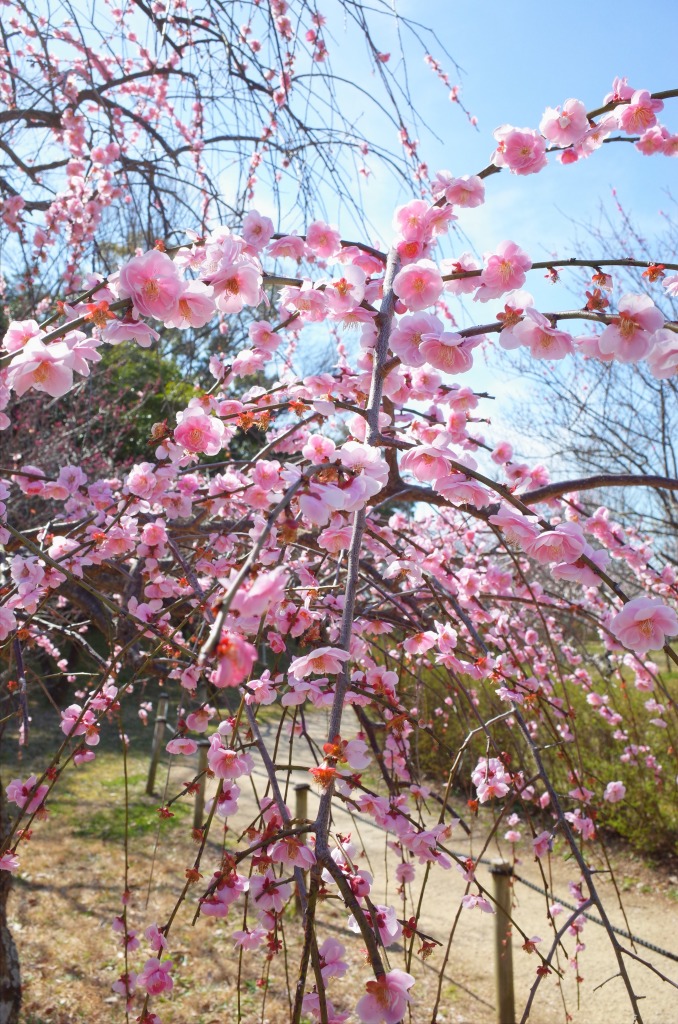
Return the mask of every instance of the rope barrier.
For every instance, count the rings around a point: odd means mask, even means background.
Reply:
[[[678,954],[665,950],[623,929],[611,925],[612,931],[616,934],[628,939],[634,943],[650,950],[678,963]],[[514,874],[513,878],[517,881],[538,892],[544,895],[549,895],[543,888],[519,876]],[[601,926],[606,927],[601,920],[589,912],[582,912],[582,916],[588,920]],[[551,895],[550,898],[558,902],[562,906],[575,911],[578,909],[577,905],[556,898]]]
[[[633,934],[624,929],[611,925],[611,930],[620,936],[629,939],[634,943],[661,955],[678,963],[678,954],[668,951]],[[564,907],[573,911],[578,909],[577,905],[560,899],[549,893],[541,887],[514,873],[512,878],[531,889],[549,898]],[[605,927],[604,923],[594,915],[589,912],[582,912],[582,916],[593,923]],[[473,862],[492,867],[492,860],[481,857]],[[467,859],[467,855],[457,851],[450,851],[455,856],[463,860]]]

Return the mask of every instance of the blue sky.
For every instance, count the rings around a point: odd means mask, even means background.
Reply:
[[[656,91],[678,86],[675,51],[678,40],[678,0],[657,0],[643,11],[637,1],[623,0],[602,9],[581,0],[568,2],[472,0],[396,0],[397,11],[435,29],[437,38],[425,37],[433,55],[449,72],[452,83],[461,83],[464,104],[479,121],[474,129],[423,59],[422,48],[404,33],[408,80],[415,107],[438,136],[438,140],[420,124],[421,151],[432,172],[444,167],[459,175],[478,171],[488,163],[494,147],[493,130],[503,123],[537,128],[545,107],[558,105],[571,96],[581,99],[589,110],[601,104],[616,75],[626,75],[631,85]],[[602,208],[614,212],[611,188],[616,187],[621,203],[632,211],[642,233],[650,238],[662,229],[661,210],[672,206],[668,193],[678,182],[678,158],[644,157],[629,144],[606,145],[587,160],[563,167],[554,158],[542,173],[521,178],[504,172],[487,179],[487,205],[461,214],[459,224],[479,254],[507,238],[515,240],[536,259],[572,255],[577,230],[574,221],[587,228],[600,222]],[[363,40],[342,19],[329,19],[326,31],[334,71],[368,91],[377,91]],[[368,182],[357,180],[376,239],[388,245],[393,208],[413,197],[383,168],[377,167]],[[398,145],[393,126],[348,88],[340,100],[348,105],[367,137],[392,149]],[[375,20],[378,43],[392,54],[389,67],[403,77],[396,23],[386,16]],[[356,230],[350,212],[325,190],[326,215],[349,237]],[[660,117],[672,131],[678,132],[678,99],[668,101]],[[286,229],[304,230],[290,201],[290,213],[281,226]],[[255,200],[259,210],[275,215],[274,207],[260,191]],[[446,255],[457,254],[469,245],[454,236]],[[446,49],[462,68],[460,74],[443,55]]]
[[[459,109],[449,103],[445,89],[411,45],[408,73],[415,102],[443,139],[439,143],[422,131],[422,147],[431,168],[448,167],[454,174],[470,173],[485,166],[494,147],[493,130],[502,123],[537,127],[545,106],[554,106],[573,96],[582,99],[589,109],[599,105],[616,75],[626,75],[633,86],[658,91],[678,85],[675,54],[678,41],[678,2],[661,0],[644,8],[629,0],[599,6],[577,0],[567,3],[436,0],[404,0],[397,9],[427,25],[436,25],[441,46],[431,51],[444,65],[443,47],[449,51],[464,71],[460,77],[450,68],[451,81],[461,81],[464,104],[478,119],[478,130],[472,129]],[[610,204],[610,188],[615,185],[623,202],[632,206],[647,233],[660,226],[659,210],[666,204],[665,190],[678,180],[678,160],[644,157],[627,144],[607,145],[591,159],[566,168],[555,163],[541,174],[524,179],[503,173],[488,180],[488,202],[482,213],[469,214],[464,221],[479,251],[509,236],[540,255],[560,251],[573,234],[568,216],[595,223],[601,201]],[[405,198],[402,194],[393,200],[384,182],[376,180],[367,192],[375,220],[386,234],[391,207]],[[678,132],[678,100],[669,101],[662,117]],[[383,124],[376,117],[370,127],[373,137],[386,138]],[[383,23],[391,37],[394,67],[398,48],[393,27]]]

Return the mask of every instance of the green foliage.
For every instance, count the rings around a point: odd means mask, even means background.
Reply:
[[[143,349],[133,343],[104,349],[101,370],[103,397],[107,413],[114,412],[120,431],[117,453],[122,460],[148,458],[154,447],[150,442],[153,424],[166,420],[173,427],[176,412],[185,407],[196,394],[196,388],[184,379],[176,360],[163,354],[162,348]]]
[[[576,741],[564,744],[546,721],[541,726],[537,738],[545,764],[558,794],[563,794],[568,810],[578,806],[567,794],[575,787],[571,773],[576,769],[585,750],[587,773],[578,775],[578,781],[601,797],[607,783],[617,779],[626,786],[625,800],[611,805],[603,801],[596,825],[617,834],[646,855],[658,857],[678,856],[678,811],[671,769],[672,755],[667,737],[664,769],[656,771],[645,762],[652,749],[661,765],[662,759],[657,742],[658,729],[650,723],[651,714],[643,707],[649,693],[640,692],[623,679],[596,677],[590,667],[595,690],[610,694],[610,706],[621,712],[628,740],[614,740],[614,728],[589,706],[582,686],[554,683],[557,695],[562,698],[570,721],[576,721]],[[466,744],[457,775],[457,794],[467,800],[477,795],[467,779],[479,758],[488,754],[488,737],[483,730],[468,738],[480,722],[507,711],[507,705],[498,699],[493,682],[476,683],[465,679],[448,682],[434,669],[417,681],[420,716],[431,724],[431,734],[421,730],[416,734],[416,749],[421,770],[444,785],[457,752]],[[507,723],[496,723],[489,755],[505,757],[508,764],[530,764],[530,755],[519,731]],[[674,699],[678,693],[678,676],[664,673],[663,682]],[[619,760],[626,746],[642,748],[632,763]],[[546,713],[552,725],[559,722],[551,708]],[[477,701],[477,718],[473,712],[472,701]],[[445,705],[445,698],[452,697],[451,704]]]

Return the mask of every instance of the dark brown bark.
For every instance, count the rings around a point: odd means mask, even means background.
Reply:
[[[9,871],[0,871],[0,1024],[17,1024],[21,1002],[21,981],[19,957],[17,949],[7,924],[7,901],[11,889],[12,877]],[[4,838],[9,830],[8,812],[3,786],[0,782],[0,837]]]

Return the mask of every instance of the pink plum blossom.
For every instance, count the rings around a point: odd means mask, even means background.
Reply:
[[[212,679],[214,685],[220,688],[237,686],[248,677],[257,659],[257,649],[238,632],[226,629],[222,633],[216,649],[218,664]]]
[[[221,872],[217,872],[214,877],[216,888],[212,895],[200,901],[201,913],[208,917],[227,917],[230,906],[239,899],[242,893],[247,891],[249,887],[249,881],[246,876],[240,876],[235,871],[224,876]]]
[[[620,361],[626,363],[634,363],[648,355],[653,343],[653,336],[664,324],[663,314],[654,304],[651,298],[646,295],[626,294],[619,300],[618,315],[613,321],[601,334],[598,339],[598,345],[601,353],[611,355]]]
[[[356,266],[349,265],[344,268],[341,277],[333,280],[326,287],[325,294],[329,310],[336,315],[342,314],[354,307],[359,306],[364,297],[366,277],[365,272]]]
[[[35,337],[44,337],[37,321],[32,319],[22,321],[11,321],[3,338],[2,345],[6,352],[13,353],[22,349],[28,341]]]
[[[471,776],[473,782],[476,787],[479,801],[483,803],[492,798],[502,798],[510,792],[511,786],[511,779],[501,761],[497,758],[489,758],[482,757],[479,761]]]
[[[513,174],[524,175],[540,172],[547,164],[545,142],[541,135],[532,129],[526,128],[517,129],[509,125],[504,125],[494,131],[494,137],[498,143],[497,148],[490,159],[496,166],[508,168]]]
[[[373,907],[374,913],[374,918],[371,910],[365,912],[368,923],[378,931],[382,942],[385,947],[397,942],[402,936],[402,927],[397,918],[395,907],[377,905]],[[351,915],[347,922],[350,930],[359,933],[360,929],[355,917]]]
[[[232,750],[224,747],[220,736],[216,734],[211,739],[208,754],[208,762],[210,769],[214,774],[216,778],[225,779],[234,779],[246,774],[250,774],[253,767],[253,762],[249,754],[238,754]]]
[[[0,609],[0,641],[4,641],[7,637],[17,626],[17,621],[13,610],[3,605]]]
[[[254,249],[258,251],[266,246],[269,242],[274,232],[274,226],[272,220],[265,216],[260,215],[257,210],[250,210],[246,215],[243,221],[242,232],[244,240]]]
[[[341,671],[342,664],[350,659],[350,653],[335,647],[319,647],[310,653],[293,660],[290,666],[289,673],[294,679],[301,680],[312,674],[318,675],[335,674]]]
[[[470,370],[473,364],[472,349],[477,343],[477,339],[466,339],[456,333],[444,332],[438,335],[424,335],[419,350],[429,364],[435,368],[450,374],[464,373]]]
[[[589,566],[583,560],[583,556],[588,557],[600,570],[605,570],[609,559],[609,554],[604,548],[594,549],[586,543],[581,556],[573,562],[564,562],[554,565],[550,570],[554,578],[578,583],[584,586],[593,587],[599,587],[603,582],[601,577]]]
[[[340,236],[339,232],[336,228],[321,221],[316,221],[309,225],[306,235],[306,245],[318,256],[325,259],[336,255],[340,249]]]
[[[468,272],[480,271],[480,265],[470,253],[464,252],[456,259],[447,259],[442,261],[441,266],[445,278],[457,274],[464,275]],[[477,290],[479,279],[479,274],[474,273],[451,280],[444,280],[444,290],[454,295],[471,294]]]
[[[399,357],[404,364],[410,366],[423,366],[426,360],[420,349],[424,336],[437,336],[443,333],[443,324],[437,317],[423,312],[411,315],[406,315],[399,320],[397,327],[392,330],[389,341],[391,349],[395,355]]]
[[[281,863],[290,868],[299,867],[306,870],[315,864],[316,858],[311,848],[306,845],[297,836],[288,836],[281,839],[271,847],[270,852],[271,860],[275,863]]]
[[[510,443],[502,440],[491,453],[491,457],[492,461],[500,465],[511,461],[513,457],[513,449]]]
[[[199,281],[192,281],[185,286],[179,295],[176,310],[164,320],[165,326],[182,329],[203,327],[212,319],[216,311],[216,304],[213,296],[214,288]]]
[[[673,609],[664,604],[660,599],[641,596],[631,600],[624,605],[623,609],[614,616],[610,623],[610,630],[620,643],[639,654],[644,654],[651,650],[660,650],[664,645],[666,636],[678,635],[678,617]]]
[[[449,461],[455,458],[454,452],[428,445],[421,445],[411,449],[402,456],[400,464],[402,470],[412,472],[416,478],[422,482],[429,482],[449,475],[450,471]]]
[[[279,346],[281,341],[281,335],[274,330],[274,326],[268,321],[255,321],[249,324],[248,333],[255,351],[263,351],[269,354],[273,354]]]
[[[522,286],[525,281],[526,273],[532,265],[531,258],[515,243],[511,241],[504,241],[497,248],[495,252],[485,254],[484,259],[485,266],[480,277],[480,285],[474,299],[483,302],[496,298],[505,293]]]
[[[532,840],[532,844],[534,853],[537,858],[541,858],[552,849],[553,843],[553,836],[551,832],[547,831],[543,831]]]
[[[158,928],[157,924],[151,924],[145,931],[145,937],[149,942],[153,950],[159,952],[168,947],[168,941],[163,932]]]
[[[618,107],[616,113],[620,127],[629,134],[641,133],[656,124],[656,114],[662,110],[664,105],[661,99],[653,99],[648,90],[638,90],[633,93],[629,103]]]
[[[153,342],[160,337],[159,333],[147,323],[136,319],[126,317],[122,320],[114,320],[100,332],[102,340],[114,346],[126,341],[135,341],[141,348],[149,348]]]
[[[236,948],[240,948],[249,951],[258,949],[266,937],[266,930],[262,927],[258,926],[251,930],[236,930],[232,935]]]
[[[653,345],[647,357],[647,364],[651,374],[657,379],[667,379],[676,375],[678,371],[678,333],[668,330],[657,330],[653,336]]]
[[[306,244],[304,239],[296,235],[288,235],[270,242],[267,251],[268,255],[273,258],[288,258],[301,261],[306,253]]]
[[[198,406],[177,412],[177,426],[174,431],[174,440],[186,450],[192,453],[204,453],[208,455],[216,455],[223,447],[225,429],[222,421],[206,414]]]
[[[151,995],[158,995],[162,993],[171,991],[173,987],[173,980],[170,974],[173,965],[172,961],[161,961],[157,958],[151,958],[146,961],[143,969],[139,974],[137,980],[137,984],[145,989]]]
[[[118,289],[121,298],[130,298],[137,312],[142,315],[166,322],[177,312],[179,297],[184,287],[184,283],[170,257],[165,253],[154,249],[140,256],[136,256],[121,268],[118,278]]]
[[[328,305],[324,292],[312,285],[309,281],[305,280],[301,287],[286,287],[281,290],[280,297],[280,305],[291,312],[297,311],[304,320],[310,322],[321,322],[326,318]]]
[[[439,171],[432,183],[432,190],[434,197],[439,198],[444,195],[448,203],[464,208],[474,208],[483,204],[485,200],[485,188],[481,178],[476,175],[464,175],[458,178],[454,178],[449,171]]]
[[[467,503],[477,508],[483,508],[492,502],[492,494],[478,482],[460,473],[453,473],[448,476],[435,481],[434,489],[450,501],[456,503]]]
[[[407,1006],[412,1000],[408,990],[414,985],[415,977],[397,969],[366,983],[366,993],[357,1003],[356,1012],[362,1024],[398,1024],[406,1014]]]
[[[0,871],[7,871],[13,874],[19,869],[19,859],[17,855],[8,851],[3,854],[0,858]]]
[[[524,319],[512,328],[513,337],[523,345],[529,347],[531,355],[537,359],[560,359],[574,352],[573,341],[571,335],[559,329],[541,313],[534,309],[528,307],[525,311]]]
[[[568,146],[576,144],[590,128],[584,103],[575,99],[567,99],[561,108],[546,108],[539,127],[542,134],[550,141],[559,146]]]
[[[226,313],[236,313],[241,311],[245,305],[256,306],[262,301],[263,295],[261,286],[263,279],[260,267],[252,260],[241,256],[234,263],[225,258],[216,270],[206,278],[206,283],[212,285],[217,308]]]
[[[257,875],[251,877],[249,887],[250,897],[258,913],[263,912],[281,913],[291,894],[291,888],[289,884],[280,882],[271,872],[267,871],[263,876]]]
[[[408,309],[415,312],[426,308],[436,303],[443,289],[443,281],[437,266],[430,260],[423,259],[403,267],[396,276],[393,283],[393,288],[396,294]]]
[[[315,464],[334,461],[336,457],[336,446],[333,440],[321,434],[311,434],[302,449],[302,454],[304,458]]]
[[[7,799],[15,804],[27,814],[32,815],[42,806],[49,791],[49,786],[45,784],[37,786],[37,779],[36,775],[31,775],[24,783],[19,779],[12,780],[6,788]]]
[[[73,357],[69,347],[64,340],[46,346],[39,337],[33,337],[14,356],[10,363],[6,384],[20,396],[31,388],[44,392],[55,398],[61,397],[69,391],[73,384]]]
[[[613,781],[608,783],[603,794],[605,800],[612,804],[623,800],[626,794],[626,788],[621,781]]]
[[[178,737],[169,741],[166,746],[167,752],[173,755],[180,755],[189,756],[195,753],[199,747],[196,741],[186,737]]]
[[[489,517],[489,521],[501,529],[508,541],[515,543],[526,549],[539,535],[539,529],[536,523],[529,518],[515,511],[504,508],[500,508],[499,512]]]
[[[470,893],[463,896],[461,902],[464,909],[473,909],[477,908],[486,913],[494,914],[495,912],[490,902],[480,894],[472,894]]]
[[[393,218],[393,226],[405,240],[423,240],[425,231],[425,218],[430,206],[424,199],[417,199],[396,208]]]
[[[411,883],[414,879],[416,874],[416,870],[414,865],[408,861],[404,861],[397,865],[395,871],[396,878],[400,884]]]
[[[340,941],[329,936],[318,948],[322,977],[326,984],[331,977],[344,977],[349,967],[343,959],[345,952],[345,947]]]
[[[566,523],[557,525],[554,530],[543,532],[531,542],[527,548],[528,554],[541,564],[558,561],[569,563],[573,563],[583,554],[585,546],[585,540],[580,527],[574,523]]]

